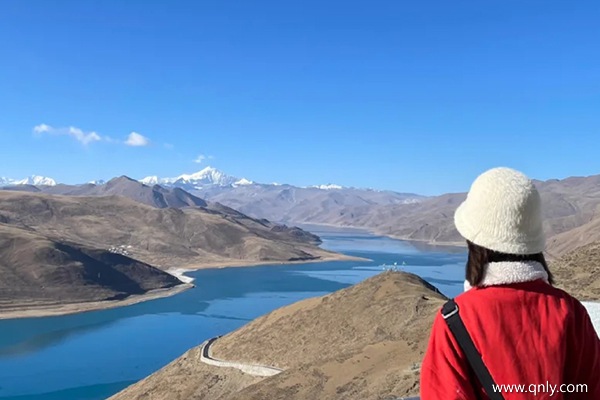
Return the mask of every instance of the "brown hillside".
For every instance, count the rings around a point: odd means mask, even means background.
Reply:
[[[552,263],[550,267],[555,276],[557,286],[562,288],[580,300],[598,301],[600,298],[600,242],[596,242],[584,246],[568,253]]]
[[[288,221],[295,224],[321,224],[345,227],[365,228],[376,233],[403,239],[429,242],[439,244],[465,244],[454,227],[453,216],[456,209],[467,193],[453,193],[425,198],[413,195],[350,189],[342,189],[331,191],[268,185],[251,185],[241,188],[215,189],[199,192],[204,197],[232,206],[253,216],[278,221]],[[560,180],[534,181],[542,197],[546,233],[549,238],[558,237],[549,243],[548,250],[555,257],[592,241],[599,240],[600,230],[590,226],[582,227],[600,216],[600,175],[585,177],[572,177]],[[570,236],[566,233],[578,227],[583,229]]]
[[[545,231],[549,239],[547,248],[551,257],[556,257],[580,246],[600,239],[600,187],[600,175],[589,177],[575,177],[562,180],[539,181],[535,182],[542,198]],[[372,209],[368,216],[354,221],[357,226],[367,227],[378,233],[405,239],[442,243],[464,244],[464,241],[454,227],[453,216],[457,207],[466,197],[466,192],[439,196],[425,199],[416,204],[402,204],[383,206]],[[346,225],[353,225],[349,219]]]
[[[182,283],[173,276],[144,263],[119,254],[51,240],[35,232],[0,224],[0,303],[0,307],[3,311],[42,304],[47,305],[121,299],[131,295],[138,295],[154,289],[173,287]]]
[[[166,268],[177,266],[198,266],[221,263],[270,261],[309,260],[333,255],[313,245],[313,235],[304,236],[290,228],[282,228],[243,216],[238,217],[213,210],[198,208],[177,209],[173,208],[160,209],[142,204],[120,196],[90,197],[71,197],[9,191],[0,191],[0,222],[17,227],[33,230],[54,240],[82,244],[89,248],[108,249],[114,246],[131,246],[128,250],[132,257],[156,266]]]
[[[381,274],[349,288],[318,298],[308,299],[277,310],[250,323],[217,341],[213,350],[214,357],[226,360],[279,366],[288,369],[279,375],[261,380],[244,375],[235,369],[210,367],[198,361],[199,349],[194,349],[156,373],[116,395],[113,399],[209,399],[213,400],[240,399],[374,399],[418,393],[418,365],[414,361],[422,359],[434,316],[446,299],[434,288],[415,275],[397,272]]]
[[[421,328],[419,321],[423,312],[435,310],[440,303],[436,301],[444,297],[440,294],[431,295],[436,289],[415,275],[404,273],[383,273],[359,284],[322,297],[305,300],[277,310],[220,339],[214,346],[214,352],[224,359],[251,362],[285,368],[295,365],[336,356],[342,349],[361,348],[367,344],[393,340],[411,341],[415,331]]]
[[[162,187],[158,185],[150,186],[141,183],[126,176],[123,176],[113,179],[102,185],[87,184],[81,185],[67,185],[61,184],[54,186],[46,186],[41,188],[41,191],[48,194],[52,194],[74,196],[123,196],[144,204],[159,208],[165,208],[170,207],[177,208],[203,206],[207,206],[207,202],[181,189],[177,188],[171,189]]]
[[[264,262],[279,262],[343,258],[339,255],[323,250],[316,246],[318,237],[302,230],[253,219],[222,206],[211,208],[198,207],[182,209],[153,207],[119,196],[87,197],[72,197],[13,191],[0,191],[0,311],[14,317],[17,309],[29,313],[36,309],[38,313],[50,312],[55,313],[80,311],[84,309],[101,308],[105,305],[90,303],[105,300],[120,300],[132,295],[140,295],[154,289],[171,287],[182,283],[178,279],[155,268],[169,269],[175,267],[197,268],[214,265],[240,265]],[[88,303],[82,308],[73,308],[75,303]]]
[[[590,221],[580,226],[568,231],[553,236],[548,239],[547,248],[547,252],[551,258],[557,258],[580,247],[600,241],[600,215],[593,217]]]

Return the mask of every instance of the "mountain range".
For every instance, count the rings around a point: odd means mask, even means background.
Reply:
[[[158,184],[165,185],[171,185],[190,190],[202,188],[208,186],[222,186],[222,187],[253,184],[253,182],[243,178],[236,178],[228,175],[212,167],[207,167],[198,172],[190,174],[183,174],[177,177],[171,178],[160,178],[156,176],[149,176],[140,180],[143,184],[152,185]]]
[[[181,208],[159,207],[122,196],[68,196],[12,191],[0,191],[0,223],[17,228],[29,230],[58,240],[85,245],[92,248],[107,249],[116,246],[129,246],[131,255],[136,259],[163,269],[178,267],[236,262],[283,261],[298,259],[310,260],[331,254],[314,246],[320,242],[318,237],[302,230],[274,224],[268,221],[254,219],[223,206],[213,204],[207,207],[199,206]]]
[[[361,228],[380,234],[406,240],[423,241],[434,244],[448,244],[463,245],[464,241],[454,227],[453,216],[455,209],[466,197],[466,193],[453,193],[427,197],[416,194],[345,187],[333,184],[302,187],[286,184],[271,184],[257,183],[245,178],[232,177],[212,167],[208,167],[194,174],[185,174],[172,178],[147,177],[139,181],[152,189],[153,194],[146,194],[145,204],[181,207],[200,201],[219,204],[258,219],[265,219],[289,225],[314,224]],[[549,239],[547,248],[549,257],[555,258],[579,246],[600,240],[600,175],[585,177],[575,177],[559,180],[535,181],[543,200],[546,233]],[[113,194],[131,197],[122,186],[113,180],[106,184],[35,186],[22,181],[21,186],[10,186],[14,190],[36,191],[74,195],[96,195]],[[160,200],[167,189],[172,191],[181,190],[186,192],[170,192],[171,200]],[[132,197],[140,201],[142,195]]]
[[[301,187],[286,184],[272,183],[268,184],[255,182],[244,178],[240,178],[229,175],[213,167],[209,166],[197,172],[189,174],[183,174],[176,177],[166,178],[155,176],[148,176],[138,180],[140,182],[149,186],[159,185],[169,187],[178,187],[190,191],[196,190],[213,189],[216,187],[227,188],[233,188],[241,186],[257,185],[258,186],[280,186],[300,188],[327,190],[338,190],[349,189],[362,190],[355,188],[349,188],[334,184],[323,184]],[[47,177],[34,175],[24,179],[13,179],[0,177],[0,185],[6,186],[16,185],[54,186],[58,184],[54,179]],[[105,180],[100,179],[87,182],[88,184],[101,185],[106,184]],[[373,189],[361,189],[369,192],[373,192]],[[394,192],[387,191],[389,194]]]
[[[55,180],[51,178],[34,175],[30,176],[30,177],[22,179],[13,179],[4,177],[0,177],[0,185],[30,185],[49,186],[53,186],[57,184]]]
[[[172,288],[183,283],[164,271],[174,268],[196,268],[208,266],[243,265],[258,263],[323,260],[343,257],[319,248],[320,238],[301,229],[251,217],[219,203],[206,201],[177,187],[148,186],[127,177],[119,177],[101,185],[37,185],[21,184],[4,187],[0,194],[0,311],[120,299],[158,289]]]
[[[265,218],[289,224],[318,224],[366,229],[375,233],[406,240],[423,241],[434,244],[464,245],[464,241],[454,227],[453,216],[457,207],[466,197],[466,192],[427,197],[414,194],[351,188],[344,188],[334,185],[325,190],[314,187],[302,188],[290,185],[253,184],[238,187],[218,185],[204,186],[191,191],[203,198],[221,203],[258,218]],[[547,253],[550,258],[555,258],[580,246],[600,240],[600,175],[585,177],[572,177],[560,180],[534,181],[542,197],[546,232],[548,239]]]
[[[164,188],[181,189],[203,199],[220,203],[253,217],[264,218],[277,222],[294,224],[303,223],[321,223],[337,225],[344,222],[345,218],[361,218],[375,206],[384,205],[413,204],[426,197],[415,194],[346,187],[334,184],[315,185],[306,187],[274,183],[269,184],[257,183],[245,178],[239,178],[228,175],[212,167],[206,167],[200,171],[171,178],[162,178],[155,176],[149,176],[138,181],[150,187],[158,185]],[[12,190],[42,191],[49,193],[97,195],[106,191],[104,181],[79,185],[54,185],[57,187],[47,187],[26,188],[27,183],[23,182],[20,187],[11,186]],[[115,188],[112,193],[119,194]]]

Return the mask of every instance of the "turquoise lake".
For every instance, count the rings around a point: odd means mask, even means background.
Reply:
[[[332,262],[199,270],[187,274],[195,278],[195,288],[175,296],[115,309],[56,317],[21,319],[0,321],[0,399],[27,400],[94,400],[105,399],[162,367],[189,349],[202,343],[205,339],[232,331],[259,316],[285,305],[310,297],[320,296],[346,287],[382,272],[382,264],[398,263],[402,270],[416,273],[439,288],[446,296],[455,296],[462,291],[466,254],[465,250],[446,247],[415,246],[406,242],[355,232],[331,232],[315,232],[323,238],[323,247],[348,254],[368,258],[374,261]]]

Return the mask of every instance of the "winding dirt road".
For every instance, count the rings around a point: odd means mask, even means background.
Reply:
[[[283,370],[275,367],[266,366],[226,361],[213,358],[210,351],[211,345],[220,337],[216,337],[208,340],[203,343],[201,352],[200,353],[200,361],[206,364],[219,367],[231,368],[235,368],[243,372],[253,376],[260,376],[264,377],[273,376],[283,372]]]

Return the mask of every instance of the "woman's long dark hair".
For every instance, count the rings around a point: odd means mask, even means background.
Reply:
[[[480,284],[483,278],[484,270],[484,266],[490,262],[517,261],[535,261],[541,263],[548,275],[548,282],[553,285],[554,281],[553,276],[549,269],[543,253],[523,255],[508,254],[495,251],[482,247],[467,240],[468,250],[468,260],[466,266],[466,279],[472,287],[474,287]]]

